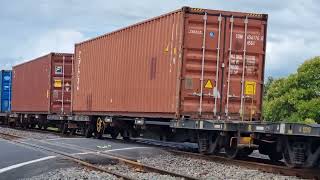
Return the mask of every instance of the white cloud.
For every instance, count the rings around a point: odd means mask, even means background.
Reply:
[[[296,71],[297,67],[302,64],[305,60],[313,57],[319,55],[320,39],[318,38],[314,38],[314,41],[310,42],[307,41],[309,35],[303,36],[300,34],[293,35],[296,33],[288,33],[286,34],[274,35],[277,37],[272,37],[273,41],[269,41],[267,47],[267,52],[266,67],[267,75],[272,74],[278,76],[283,76],[288,74],[289,71],[291,73]]]
[[[320,16],[319,5],[319,0],[284,0],[280,1],[276,0],[261,1],[253,0],[238,0],[234,1],[226,0],[177,0],[168,2],[161,0],[141,0],[137,1],[127,0],[108,1],[104,0],[83,1],[73,0],[57,0],[53,1],[49,0],[34,1],[24,0],[2,0],[0,10],[0,37],[1,41],[6,43],[0,43],[0,52],[5,52],[0,55],[0,66],[14,63],[13,59],[20,61],[36,57],[52,51],[66,51],[73,52],[73,44],[87,38],[91,38],[148,18],[160,15],[167,12],[186,6],[213,9],[219,9],[229,11],[236,11],[265,13],[269,14],[268,40],[266,70],[266,75],[283,76],[295,71],[298,66],[306,59],[319,54],[318,49],[320,49],[320,38],[318,38],[318,29],[320,29],[320,22],[317,18]]]
[[[86,38],[85,37],[82,33],[74,30],[68,29],[56,29],[44,33],[38,36],[37,38],[31,37],[24,43],[29,47],[24,47],[27,49],[16,49],[16,53],[20,55],[22,59],[22,61],[26,61],[49,53],[52,52],[60,52],[73,53],[74,51],[74,44],[78,42],[82,41]]]

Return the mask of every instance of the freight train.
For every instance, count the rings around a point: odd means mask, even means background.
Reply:
[[[231,158],[250,155],[256,149],[262,154],[268,155],[271,160],[276,161],[283,159],[288,166],[306,168],[319,166],[320,148],[320,125],[313,125],[282,123],[269,123],[262,120],[262,108],[268,15],[264,14],[243,13],[183,7],[183,8],[83,42],[76,44],[74,54],[53,53],[13,67],[11,84],[11,73],[7,71],[8,76],[3,75],[1,93],[6,94],[4,99],[1,94],[1,106],[3,121],[11,126],[45,129],[49,126],[58,127],[62,133],[72,133],[81,132],[87,137],[101,138],[105,133],[117,138],[120,134],[125,140],[135,137],[153,138],[164,141],[187,142],[198,143],[200,153],[211,154],[224,150],[227,156]]]

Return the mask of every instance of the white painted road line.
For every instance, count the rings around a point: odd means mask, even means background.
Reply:
[[[81,140],[86,138],[65,138],[61,137],[63,138],[57,138],[47,139],[47,141],[51,141],[62,140],[76,140],[80,139]]]
[[[103,151],[104,152],[109,152],[120,151],[127,150],[142,149],[146,149],[151,147],[128,147],[130,148],[125,148],[115,149]]]
[[[128,148],[124,148],[116,149],[101,151],[92,151],[86,152],[74,153],[71,155],[80,155],[95,154],[99,154],[105,152],[111,152],[120,151],[127,150],[142,149],[146,149],[151,147],[130,147]]]
[[[97,152],[89,151],[91,152],[87,152],[75,153],[71,155],[85,155],[90,154],[99,153]]]
[[[38,162],[47,160],[55,158],[57,156],[49,156],[42,158],[38,159],[25,162],[17,164],[10,166],[0,169],[0,174],[11,170],[14,169],[27,165]]]

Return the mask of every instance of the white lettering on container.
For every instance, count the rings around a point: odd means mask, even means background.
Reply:
[[[78,63],[77,72],[77,79],[76,77],[77,81],[77,88],[76,86],[77,91],[79,91],[80,79],[80,71],[81,57],[81,51],[79,51],[79,54],[77,59]]]
[[[193,29],[189,29],[189,33],[191,34],[195,34],[202,35],[203,34],[202,30]]]

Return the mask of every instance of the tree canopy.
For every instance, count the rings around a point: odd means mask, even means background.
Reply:
[[[287,77],[274,80],[273,78],[269,78],[265,85],[264,108],[264,116],[265,120],[275,122],[283,121],[288,122],[313,123],[320,123],[320,57],[315,57],[315,58],[305,61],[298,69],[296,73],[292,74]]]

